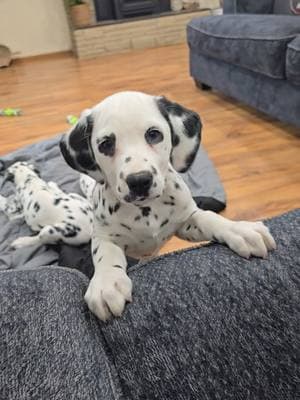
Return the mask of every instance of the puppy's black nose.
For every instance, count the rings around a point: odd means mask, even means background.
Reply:
[[[137,173],[128,175],[126,179],[126,182],[129,188],[132,193],[138,196],[145,196],[148,194],[149,190],[152,185],[153,181],[153,175],[148,171],[142,171]]]

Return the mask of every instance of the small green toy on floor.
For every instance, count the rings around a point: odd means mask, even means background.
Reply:
[[[22,115],[22,110],[17,108],[3,108],[5,109],[0,109],[0,116],[7,116],[9,117],[14,116],[18,116]]]
[[[73,115],[68,115],[67,118],[67,122],[71,125],[75,125],[78,121],[78,117],[77,117]]]

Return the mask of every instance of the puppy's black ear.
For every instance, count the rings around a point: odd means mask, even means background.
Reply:
[[[75,126],[71,130],[71,131],[63,136],[60,142],[60,150],[65,160],[71,168],[91,176],[93,178],[99,182],[103,182],[103,176],[100,168],[96,163],[91,145],[91,138],[93,130],[93,118],[90,112],[84,112]]]
[[[158,107],[161,113],[167,121],[170,127],[171,132],[173,149],[172,150],[170,160],[174,168],[179,172],[185,172],[189,169],[193,162],[200,145],[202,124],[199,116],[197,113],[186,108],[177,103],[172,102],[164,97],[157,97],[156,99]]]

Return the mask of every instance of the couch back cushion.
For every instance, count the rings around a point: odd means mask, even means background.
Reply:
[[[190,47],[195,53],[212,57],[243,68],[266,75],[272,78],[279,79],[286,79],[286,52],[288,43],[300,34],[300,28],[299,19],[293,16],[267,15],[245,15],[234,15],[210,16],[194,19],[188,24],[187,31],[188,43]]]

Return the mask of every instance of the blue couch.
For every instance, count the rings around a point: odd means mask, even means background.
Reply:
[[[187,35],[190,52],[190,72],[197,85],[203,89],[213,88],[227,95],[247,104],[280,120],[300,127],[300,17],[292,14],[289,0],[224,0],[224,14],[220,16],[211,16],[192,19],[187,28]]]

